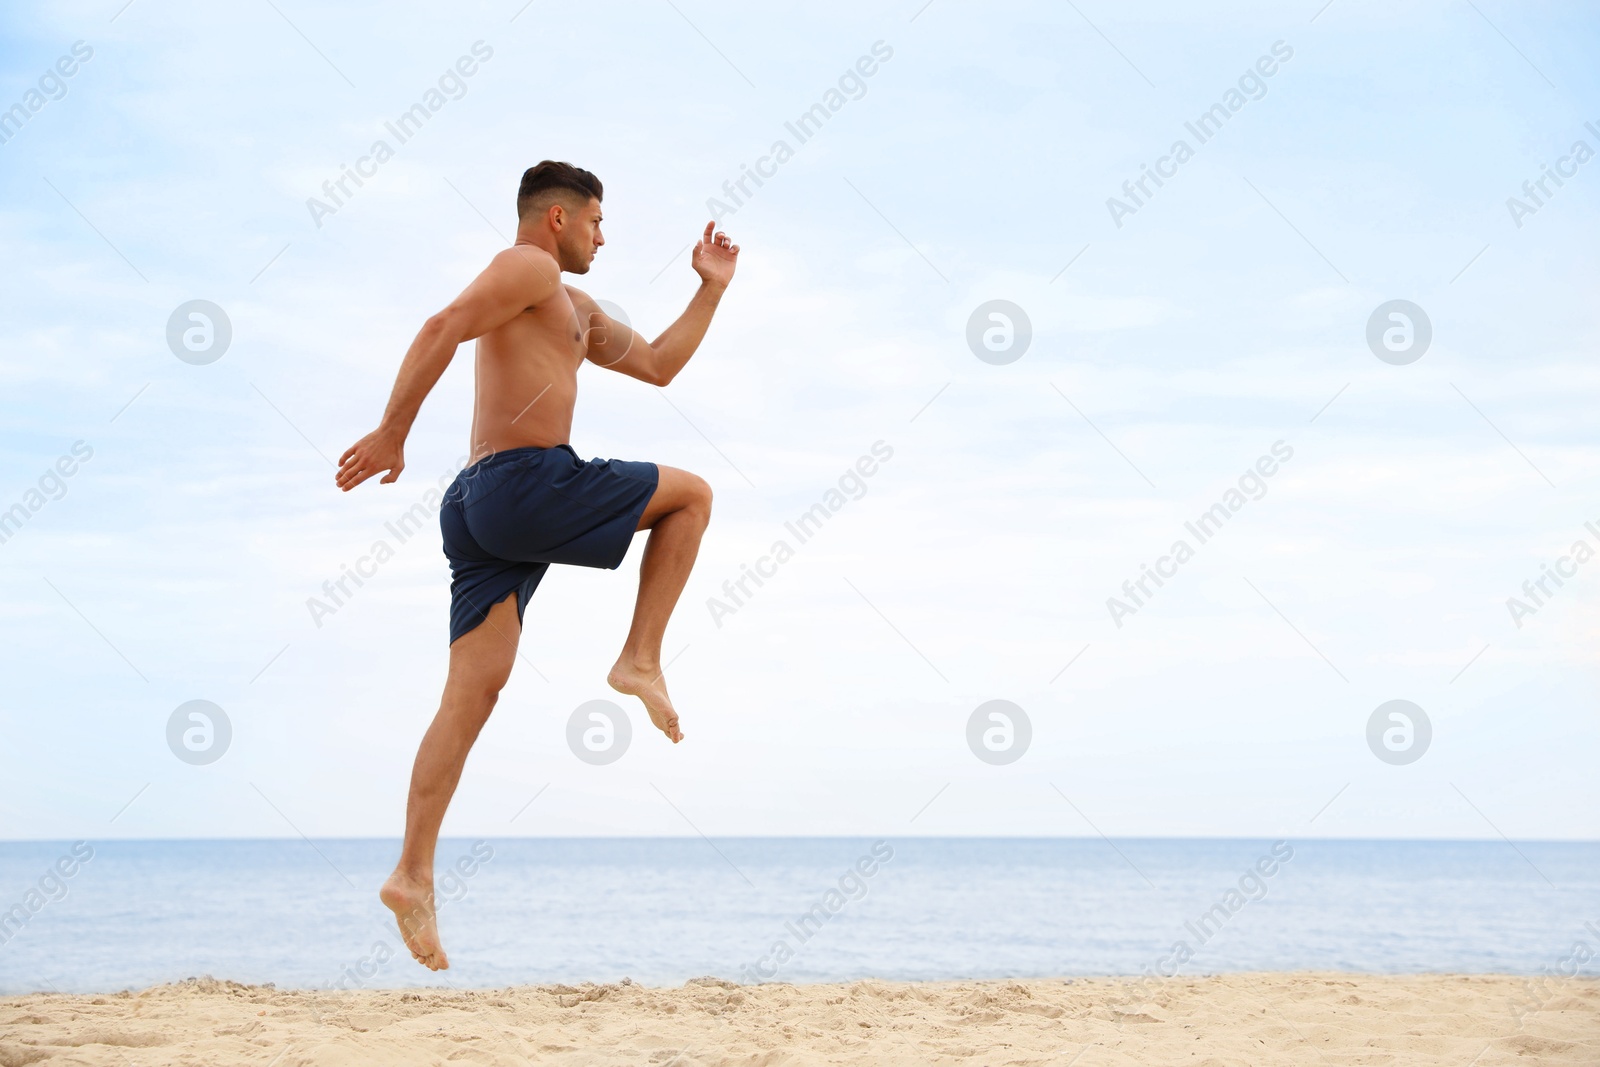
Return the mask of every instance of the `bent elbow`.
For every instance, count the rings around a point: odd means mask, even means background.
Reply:
[[[462,320],[452,309],[448,308],[429,317],[425,322],[422,329],[425,335],[437,338],[452,340],[459,344],[464,340]]]
[[[654,370],[648,380],[653,385],[660,387],[664,387],[670,384],[676,375],[675,372],[660,370]]]

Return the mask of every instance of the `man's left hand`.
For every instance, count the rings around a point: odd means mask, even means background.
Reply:
[[[705,283],[725,288],[732,278],[736,265],[739,246],[732,243],[724,232],[714,231],[715,221],[709,221],[700,241],[695,244],[692,254],[692,267]]]

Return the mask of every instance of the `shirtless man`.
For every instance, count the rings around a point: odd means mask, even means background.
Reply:
[[[636,531],[649,530],[631,628],[607,680],[612,688],[641,699],[653,724],[676,744],[683,736],[662,675],[661,648],[666,624],[688,577],[711,512],[711,489],[704,480],[686,471],[645,462],[579,459],[569,444],[579,365],[585,360],[660,387],[669,384],[696,351],[734,271],[739,249],[709,221],[690,261],[702,284],[680,317],[652,342],[606,315],[589,295],[561,282],[561,272],[586,273],[602,244],[601,182],[588,171],[548,159],[524,172],[519,190],[517,238],[447,307],[427,320],[406,354],[380,426],[342,454],[335,484],[345,492],[384,471],[380,484],[394,483],[404,468],[403,445],[422,403],[463,342],[477,339],[471,461],[448,490],[439,516],[452,575],[449,673],[439,709],[421,743],[411,779],[402,856],[379,896],[395,914],[413,958],[434,971],[449,967],[437,930],[433,891],[434,852],[441,824],[468,754],[511,672],[527,601],[551,562],[615,569],[619,566]]]

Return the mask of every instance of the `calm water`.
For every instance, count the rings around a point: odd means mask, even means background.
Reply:
[[[1577,939],[1600,948],[1600,844],[1482,842],[1299,841],[1287,861],[1272,859],[1272,842],[1233,840],[901,839],[874,854],[871,839],[688,839],[502,839],[480,843],[448,839],[439,848],[440,869],[462,857],[468,874],[441,883],[442,921],[453,968],[441,979],[411,963],[374,894],[399,852],[391,840],[176,841],[101,843],[69,879],[48,876],[71,843],[0,843],[0,909],[37,907],[17,930],[14,910],[0,945],[0,991],[109,991],[202,975],[297,987],[439,985],[482,987],[533,982],[633,979],[647,984],[677,984],[696,976],[797,981],[1135,974],[1170,960],[1177,941],[1193,954],[1181,973],[1319,968],[1375,972],[1543,970],[1565,956]]]

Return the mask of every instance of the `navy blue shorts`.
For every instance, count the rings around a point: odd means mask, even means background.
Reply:
[[[516,591],[519,621],[530,598],[551,563],[614,569],[623,562],[642,514],[658,486],[659,471],[655,463],[605,459],[581,460],[568,444],[546,448],[524,447],[495,452],[462,470],[446,493],[440,517],[444,552],[452,567],[450,643],[483,623],[490,608]]]

